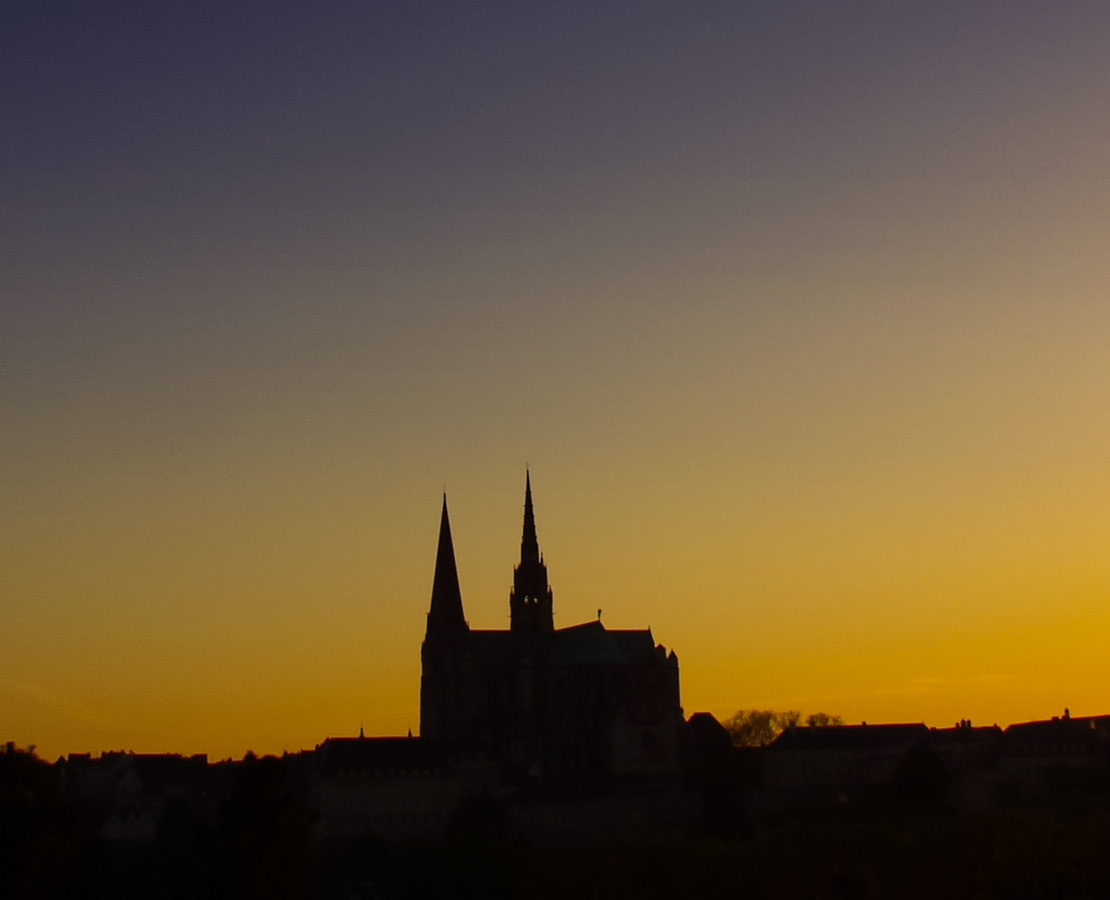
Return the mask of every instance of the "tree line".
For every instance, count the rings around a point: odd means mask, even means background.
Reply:
[[[784,731],[797,725],[801,719],[801,714],[798,710],[777,711],[771,710],[741,709],[722,722],[735,747],[757,747],[769,745]],[[822,712],[817,712],[806,716],[805,725],[811,727],[821,727],[842,725],[844,720],[838,715],[832,715]]]

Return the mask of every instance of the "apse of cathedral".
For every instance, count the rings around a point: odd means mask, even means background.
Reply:
[[[444,495],[431,600],[422,652],[420,734],[423,739],[481,746],[509,774],[546,777],[596,777],[664,775],[678,770],[677,740],[682,721],[677,656],[654,642],[650,629],[616,630],[605,628],[600,619],[565,628],[554,629],[553,596],[538,542],[529,473],[526,481],[520,561],[513,571],[509,630],[472,630],[466,621],[454,555],[446,499]]]

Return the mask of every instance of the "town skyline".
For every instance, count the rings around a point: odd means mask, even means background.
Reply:
[[[920,722],[929,727],[949,728],[954,723],[943,721],[930,721],[923,716],[919,717],[894,715],[881,719],[863,717],[858,719],[846,717],[834,709],[825,709],[821,704],[821,694],[812,694],[808,704],[790,703],[756,703],[741,707],[720,707],[716,709],[692,709],[684,706],[684,712],[687,717],[696,712],[710,712],[722,721],[728,721],[731,713],[750,712],[771,708],[782,714],[789,711],[800,715],[800,720],[804,722],[807,714],[822,713],[836,718],[835,724],[853,725],[858,723],[877,725],[891,724],[897,722]],[[99,747],[63,748],[54,753],[54,748],[46,747],[33,740],[25,740],[24,744],[36,747],[36,751],[44,758],[64,757],[71,753],[91,753],[119,751],[146,753],[180,753],[187,755],[202,753],[212,758],[237,759],[248,753],[260,755],[282,754],[311,748],[313,744],[309,743],[304,746],[294,746],[284,743],[279,747],[261,745],[259,750],[252,744],[238,753],[227,751],[228,744],[219,745],[219,751],[214,753],[211,749],[186,743],[185,747],[164,747],[156,749],[149,746],[108,745]],[[1061,710],[1055,710],[1021,719],[1015,719],[1009,722],[989,719],[974,720],[960,717],[958,724],[993,725],[1005,727],[1012,724],[1020,724],[1032,721],[1046,721],[1051,718],[1058,718]],[[406,733],[410,736],[423,734],[418,726],[420,709],[416,709],[415,722],[410,722],[403,731],[385,732],[366,731],[366,718],[360,717],[357,731],[360,735],[388,737],[399,736]],[[452,541],[450,527],[447,523],[448,509],[448,496],[445,490],[442,495],[441,523],[436,554],[442,553],[443,529],[447,528],[447,547],[451,547]],[[593,621],[592,617],[579,617],[567,622],[565,616],[559,621],[559,609],[562,596],[551,611],[556,618],[555,628],[559,628]],[[466,593],[464,588],[462,594],[467,623],[472,628],[497,628],[486,616],[481,620],[473,621],[469,612],[470,605],[466,603]],[[529,494],[525,514],[525,539],[530,534],[534,542],[537,528],[533,520],[530,531],[528,523],[532,499]],[[345,731],[329,732],[318,736],[317,743],[325,737],[349,737],[355,733],[353,729]],[[1105,715],[1097,710],[1083,710],[1083,715]],[[596,611],[597,621],[602,621],[604,609],[599,607]],[[1070,715],[1070,708],[1063,707],[1064,716]],[[440,564],[437,557],[436,567],[437,580]],[[437,590],[433,586],[432,594],[433,599]],[[487,604],[477,604],[483,610]],[[619,627],[631,623],[617,623]],[[668,650],[677,650],[672,646],[668,645]],[[426,602],[424,616],[428,615]],[[133,723],[141,726],[145,723]]]
[[[648,628],[680,658],[682,708],[726,717],[744,707],[828,712],[850,722],[1009,723],[1110,711],[1105,649],[1110,634],[1109,303],[1110,124],[1101,111],[1110,88],[1110,8],[1091,3],[753,4],[350,4],[325,12],[310,4],[96,8],[65,1],[17,8],[0,37],[6,137],[0,151],[0,557],[0,737],[47,754],[124,749],[234,757],[310,748],[328,735],[403,735],[418,728],[420,662],[442,491],[448,491],[463,603],[474,628],[504,629],[520,531],[520,488],[529,467],[559,627],[596,618],[615,628]]]

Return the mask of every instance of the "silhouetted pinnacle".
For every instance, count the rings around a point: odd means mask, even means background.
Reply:
[[[521,565],[532,563],[538,563],[540,559],[530,484],[530,473],[526,469],[526,487],[524,517],[521,550]]]
[[[467,626],[465,621],[448,515],[446,494],[444,494],[430,609],[428,617],[428,632],[466,630]]]
[[[553,619],[551,591],[547,582],[547,573],[538,545],[530,482],[530,473],[526,468],[526,483],[524,521],[521,546],[521,557],[519,565],[514,568],[514,583],[510,598],[511,630],[533,629],[553,631]]]

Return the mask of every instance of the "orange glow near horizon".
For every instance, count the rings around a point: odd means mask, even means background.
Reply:
[[[1110,711],[1105,648],[1110,640],[1110,215],[1108,11],[871,10],[705,11],[681,17],[647,3],[633,17],[599,9],[600,26],[561,9],[426,22],[408,8],[386,23],[373,6],[303,22],[259,20],[257,41],[212,21],[144,23],[141,40],[91,14],[83,32],[42,26],[0,73],[16,87],[0,240],[11,252],[0,273],[0,736],[44,754],[109,750],[207,752],[212,758],[299,750],[336,735],[418,732],[420,649],[432,578],[441,491],[446,484],[465,611],[473,627],[508,627],[508,592],[519,549],[525,461],[531,466],[540,544],[550,572],[557,628],[601,616],[610,628],[647,628],[679,657],[683,708],[726,716],[743,707],[825,711],[848,720],[1000,723]]]

